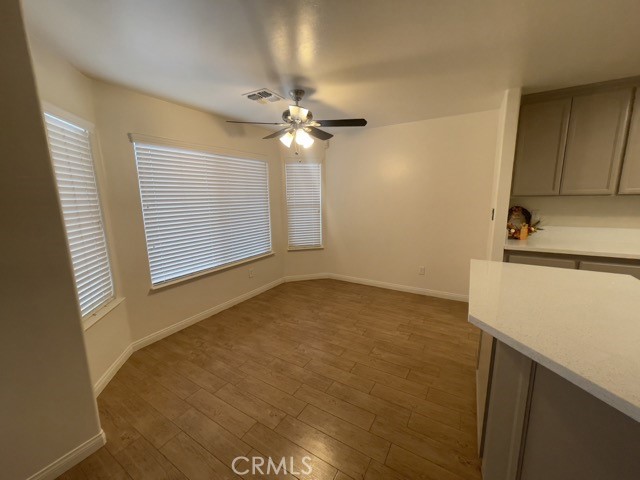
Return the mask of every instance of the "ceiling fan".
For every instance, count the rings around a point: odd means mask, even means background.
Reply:
[[[367,120],[361,119],[314,120],[311,111],[299,106],[299,102],[304,98],[305,91],[301,89],[296,89],[289,92],[290,96],[295,103],[282,113],[283,122],[278,123],[260,122],[226,121],[230,123],[264,125],[277,125],[285,128],[264,137],[264,139],[278,138],[286,147],[290,147],[295,139],[296,144],[308,149],[314,142],[314,137],[321,140],[327,140],[333,137],[333,135],[316,127],[361,127],[366,126]]]

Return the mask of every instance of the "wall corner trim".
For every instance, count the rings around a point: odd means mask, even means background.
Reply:
[[[102,428],[99,433],[67,453],[27,479],[28,480],[51,480],[56,478],[69,469],[83,460],[106,444],[106,437]]]

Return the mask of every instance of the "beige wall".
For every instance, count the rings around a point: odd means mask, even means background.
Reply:
[[[469,262],[471,258],[485,258],[489,234],[492,187],[499,111],[495,110],[391,126],[354,131],[343,131],[333,139],[327,153],[325,180],[326,186],[329,271],[341,275],[405,286],[427,293],[463,298],[468,294]],[[426,276],[418,276],[418,267],[426,266]]]
[[[511,205],[520,205],[539,215],[542,219],[542,225],[567,226],[595,227],[640,228],[640,195],[622,195],[618,196],[568,196],[546,197],[511,197]]]
[[[49,46],[33,35],[29,35],[29,43],[33,66],[40,98],[53,104],[91,123],[95,123],[95,113],[93,103],[92,81],[76,69],[60,56],[55,54]]]
[[[0,237],[0,318],[2,325],[0,356],[0,477],[8,479],[24,479],[36,473],[80,445],[92,439],[100,440],[100,429],[83,342],[79,311],[75,297],[71,266],[31,65],[17,0],[0,3],[0,17],[4,26],[0,30],[0,63],[5,66],[0,79],[2,114],[0,122],[0,223],[2,230]]]

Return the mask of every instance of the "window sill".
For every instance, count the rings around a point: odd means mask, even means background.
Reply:
[[[275,252],[271,251],[260,255],[244,259],[239,261],[196,273],[169,281],[156,285],[152,285],[150,289],[150,293],[154,293],[160,290],[197,279],[201,277],[220,272],[263,259],[276,255]]]
[[[104,305],[93,313],[87,317],[83,319],[82,323],[84,332],[86,331],[94,325],[110,312],[114,309],[125,300],[125,297],[118,297],[113,299]]]
[[[288,247],[287,251],[291,252],[300,251],[307,251],[320,250],[324,250],[324,246],[322,244],[321,246],[301,247]]]

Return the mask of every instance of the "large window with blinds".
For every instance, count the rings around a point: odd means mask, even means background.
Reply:
[[[140,142],[133,138],[138,173],[152,286],[159,286],[205,272],[213,271],[272,253],[268,180],[268,166],[266,161],[225,156],[189,148],[180,148]]]
[[[81,314],[85,319],[114,298],[114,289],[102,213],[95,174],[91,143],[91,136],[89,130],[51,114],[45,113],[45,121],[50,151],[53,163],[72,263],[75,283]]]
[[[288,241],[289,249],[298,249],[319,248],[323,246],[322,223],[322,177],[321,164],[313,163],[287,163],[285,167],[286,183],[286,197],[288,224]]]

